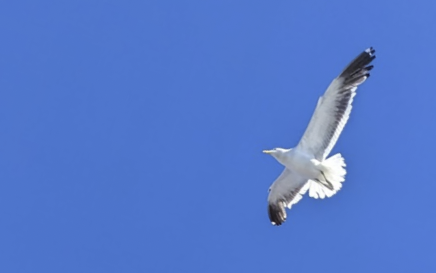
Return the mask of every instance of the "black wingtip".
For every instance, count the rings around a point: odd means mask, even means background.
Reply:
[[[279,202],[277,203],[269,203],[268,206],[268,215],[270,220],[272,224],[276,226],[280,226],[282,224],[286,221],[286,213],[285,208],[283,202]]]
[[[372,47],[370,47],[368,48],[364,51],[372,55],[373,54],[375,53],[375,49]]]
[[[374,56],[375,50],[371,47],[370,47],[356,57],[344,70],[341,74],[341,76],[346,76],[351,74],[355,74],[358,70],[362,70],[363,69],[367,70],[366,67],[367,66],[375,59],[375,54]]]
[[[365,81],[369,76],[369,71],[375,67],[369,64],[377,57],[374,55],[375,51],[374,47],[370,47],[357,56],[342,72],[339,77],[343,79],[344,85],[351,86],[355,86],[359,85]]]

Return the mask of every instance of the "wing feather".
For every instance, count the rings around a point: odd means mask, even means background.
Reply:
[[[301,200],[303,194],[307,191],[304,187],[308,180],[302,177],[286,168],[270,187],[270,192],[268,198],[268,214],[271,221],[273,225],[281,225],[286,219],[286,207],[290,209],[292,205],[296,203]]]
[[[338,77],[334,79],[327,89],[323,96],[319,100],[317,106],[305,132],[297,147],[314,155],[316,159],[322,161],[327,157],[336,143],[344,127],[347,122],[351,112],[353,99],[356,93],[357,87],[365,81],[370,76],[369,71],[374,67],[370,64],[375,57],[375,51],[372,47],[367,49],[354,59],[342,72]]]

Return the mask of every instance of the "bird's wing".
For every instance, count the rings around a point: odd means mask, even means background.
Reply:
[[[307,190],[305,186],[308,180],[302,177],[286,168],[281,174],[275,181],[271,186],[269,190],[270,192],[268,198],[268,214],[271,221],[273,225],[281,225],[286,219],[286,214],[285,207],[290,209],[292,205],[296,203],[301,200],[302,196]]]
[[[356,93],[357,87],[365,81],[370,76],[369,71],[374,67],[369,65],[375,57],[375,51],[372,47],[367,49],[354,59],[342,72],[338,77],[334,79],[327,89],[323,96],[319,100],[316,109],[304,134],[297,147],[314,155],[317,160],[324,160],[328,155],[335,144],[347,121],[351,112],[353,99]]]

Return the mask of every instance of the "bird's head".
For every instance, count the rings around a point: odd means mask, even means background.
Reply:
[[[263,153],[268,154],[269,154],[274,157],[280,161],[279,159],[283,156],[286,151],[288,151],[287,149],[279,148],[275,148],[271,150],[264,150]]]
[[[264,150],[263,153],[269,154],[274,157],[277,161],[283,165],[285,165],[286,160],[287,156],[285,155],[292,149],[275,148],[271,150]]]

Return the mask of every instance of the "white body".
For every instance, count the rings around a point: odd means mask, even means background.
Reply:
[[[319,168],[320,163],[314,156],[302,150],[297,148],[293,149],[284,150],[281,156],[275,158],[279,161],[279,162],[287,168],[303,177],[307,179],[317,179],[320,175],[320,166]]]

